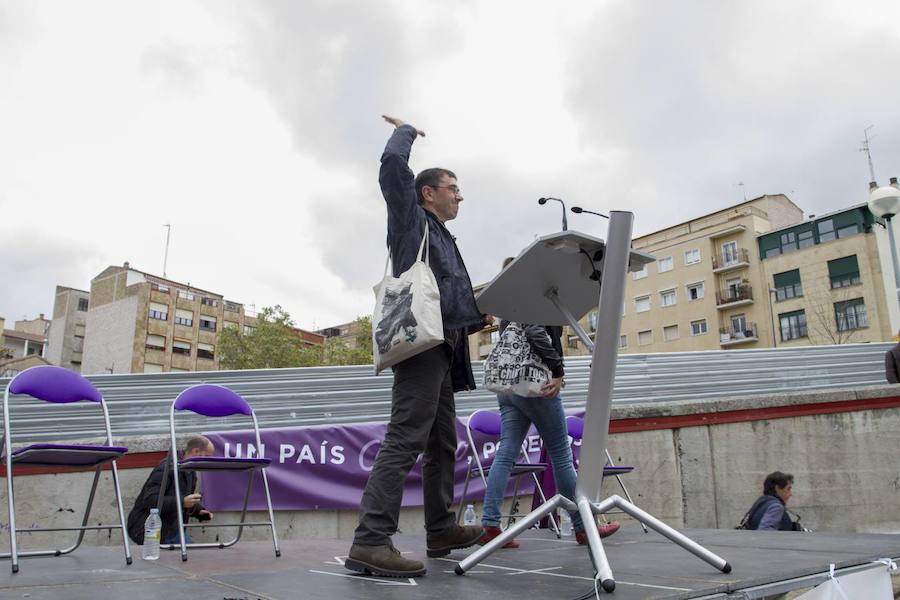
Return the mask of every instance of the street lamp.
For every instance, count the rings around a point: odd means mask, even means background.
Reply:
[[[891,178],[891,185],[876,188],[874,182],[870,184],[870,195],[868,203],[869,210],[876,216],[885,219],[888,235],[894,276],[895,292],[900,298],[900,264],[898,260],[895,238],[891,222],[892,218],[900,212],[900,190],[897,186],[897,178]]]

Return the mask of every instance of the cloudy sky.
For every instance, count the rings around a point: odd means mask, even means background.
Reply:
[[[458,173],[465,198],[458,220],[450,223],[475,283],[492,278],[503,258],[559,227],[559,205],[537,206],[536,198],[551,195],[592,210],[633,210],[636,236],[766,193],[786,193],[808,213],[821,213],[864,201],[869,168],[858,148],[868,125],[878,181],[900,173],[900,2],[587,1],[560,3],[512,1],[403,2],[281,1],[70,1],[0,0],[0,314],[10,321],[51,311],[55,284],[87,289],[91,278],[109,265],[129,261],[136,269],[162,274],[166,222],[173,225],[167,276],[257,307],[281,303],[303,328],[324,327],[372,312],[372,289],[384,266],[385,209],[377,185],[378,158],[391,129],[378,116],[394,113],[428,132],[414,147],[411,167],[447,166]],[[570,214],[570,227],[603,236],[603,220]]]

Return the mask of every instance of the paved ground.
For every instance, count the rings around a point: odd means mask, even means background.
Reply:
[[[427,559],[428,576],[419,579],[395,580],[354,575],[344,569],[341,562],[350,544],[347,540],[288,541],[282,545],[282,558],[275,559],[271,544],[247,541],[227,550],[194,550],[183,563],[178,552],[164,552],[158,562],[140,560],[140,547],[132,547],[138,557],[127,567],[119,549],[86,547],[67,557],[23,559],[19,574],[11,575],[8,562],[0,563],[0,595],[1,599],[138,600],[166,598],[266,600],[321,599],[483,598],[500,600],[544,597],[559,600],[575,598],[592,589],[592,570],[586,550],[568,539],[558,540],[547,532],[533,530],[521,538],[522,548],[499,551],[464,576],[454,575],[453,567],[469,550],[456,552],[448,559]],[[732,574],[725,575],[654,533],[645,534],[633,526],[604,541],[617,584],[613,597],[619,600],[695,597],[828,570],[829,562],[846,567],[881,557],[900,557],[900,536],[851,534],[756,532],[725,530],[685,530],[686,534],[733,564]],[[417,558],[424,558],[424,538],[406,535],[396,538],[397,547]]]

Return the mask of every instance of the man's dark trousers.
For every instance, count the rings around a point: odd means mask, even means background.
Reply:
[[[360,522],[355,532],[354,543],[362,545],[387,545],[397,529],[405,478],[420,454],[424,453],[423,464],[424,514],[426,531],[431,534],[443,532],[455,523],[455,515],[450,509],[453,500],[455,460],[457,441],[454,397],[450,371],[452,352],[450,344],[444,343],[395,365],[391,418],[385,438],[378,453],[361,501]]]

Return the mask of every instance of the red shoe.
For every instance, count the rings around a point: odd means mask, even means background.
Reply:
[[[598,525],[598,531],[600,538],[605,538],[611,536],[619,530],[620,526],[619,522],[614,521],[603,525]],[[588,543],[587,538],[587,534],[583,530],[575,533],[576,540],[579,545],[585,545]]]
[[[483,526],[484,533],[478,542],[481,546],[486,544],[504,532],[499,527],[491,526]],[[519,541],[512,539],[502,546],[502,548],[519,548],[520,546]]]

